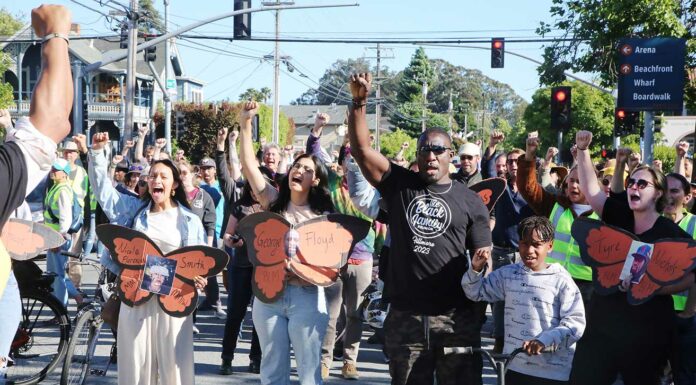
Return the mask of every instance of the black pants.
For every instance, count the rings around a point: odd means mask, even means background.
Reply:
[[[445,314],[434,316],[425,316],[391,308],[384,325],[385,335],[385,352],[390,358],[389,369],[393,385],[410,385],[433,384],[436,375],[438,385],[482,385],[482,359],[480,355],[443,355],[443,346],[464,346],[481,347],[480,333],[483,317],[481,313],[482,307],[475,303],[466,308],[451,311]]]
[[[253,267],[239,267],[228,265],[228,285],[229,289],[228,293],[227,316],[222,347],[222,359],[233,360],[240,328],[253,295],[252,290],[252,281]],[[261,357],[261,350],[256,331],[252,328],[252,336],[251,347],[249,355],[250,360],[255,361],[260,361]]]
[[[506,374],[505,379],[506,385],[566,385],[569,383],[566,381],[561,381],[532,376],[509,370]]]

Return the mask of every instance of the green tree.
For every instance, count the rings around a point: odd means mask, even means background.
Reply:
[[[550,10],[551,16],[556,20],[551,24],[542,22],[536,33],[543,36],[553,31],[558,31],[564,39],[555,41],[545,48],[543,56],[544,62],[538,69],[541,84],[556,84],[565,80],[564,71],[597,73],[602,85],[613,88],[617,82],[618,40],[625,37],[648,38],[658,36],[673,36],[687,39],[687,60],[686,69],[696,67],[696,0],[553,0]],[[686,88],[687,101],[690,108],[696,108],[696,85],[692,84]]]
[[[395,131],[385,134],[380,137],[380,150],[382,154],[389,158],[393,158],[400,150],[403,143],[408,141],[409,147],[404,152],[404,158],[410,161],[415,158],[416,146],[417,146],[416,139],[403,130],[397,128]]]
[[[653,155],[654,159],[658,159],[662,161],[662,169],[665,173],[669,173],[673,170],[676,159],[676,153],[675,148],[660,144],[653,147]]]
[[[15,34],[23,26],[22,17],[23,16],[11,14],[5,7],[0,8],[0,36],[10,36]],[[13,89],[10,84],[4,82],[4,77],[0,76],[0,108],[8,108],[14,101]],[[0,75],[3,74],[9,69],[12,63],[10,56],[7,53],[0,51]]]
[[[23,25],[23,16],[19,15],[14,15],[10,12],[4,7],[0,7],[0,36],[10,36],[15,34]]]
[[[161,33],[165,31],[165,27],[161,16],[159,12],[155,7],[152,0],[139,0],[139,9],[141,13],[141,17],[139,20],[139,29],[141,32],[148,33],[153,29]]]
[[[563,146],[560,150],[568,150],[574,142],[576,131],[581,130],[587,130],[594,133],[592,154],[598,154],[603,144],[608,149],[612,144],[613,120],[614,102],[612,97],[594,88],[579,82],[563,83],[572,87],[572,99],[571,103],[572,113],[572,130],[563,134]],[[551,92],[550,88],[541,88],[535,92],[530,103],[524,113],[525,129],[526,134],[537,130],[542,141],[542,150],[539,154],[543,155],[549,146],[557,147],[557,131],[550,129],[550,102]]]
[[[407,132],[413,136],[417,136],[422,130],[422,123],[423,109],[426,102],[423,93],[423,85],[426,84],[432,86],[435,80],[435,72],[431,65],[423,48],[419,47],[413,55],[409,64],[404,70],[400,78],[396,94],[396,112],[392,106],[392,113],[390,119],[391,123]]]
[[[264,87],[259,90],[252,88],[248,88],[246,91],[239,95],[239,101],[245,101],[252,100],[257,101],[264,104],[267,104],[267,100],[270,96],[272,92],[270,88]]]

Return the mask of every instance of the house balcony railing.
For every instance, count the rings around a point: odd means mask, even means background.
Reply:
[[[100,120],[117,121],[123,119],[124,110],[122,111],[123,107],[119,100],[114,102],[88,102],[87,107],[87,115],[86,119],[95,121]],[[135,123],[144,123],[148,121],[150,116],[150,110],[147,104],[147,98],[136,98],[133,114]],[[30,105],[29,96],[28,99],[19,103],[19,110],[16,101],[7,108],[14,119],[29,115]],[[100,100],[99,95],[90,95],[89,100]]]

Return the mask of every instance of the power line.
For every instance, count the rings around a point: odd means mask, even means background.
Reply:
[[[474,39],[460,38],[420,39],[402,39],[398,38],[376,39],[356,39],[334,38],[327,39],[303,38],[259,38],[252,37],[243,40],[247,41],[278,42],[313,43],[332,43],[355,44],[376,44],[378,43],[391,44],[487,44],[491,42],[491,38],[478,38]],[[506,44],[523,43],[543,43],[566,42],[576,42],[589,41],[589,39],[565,38],[537,38],[531,39],[511,37],[505,37]],[[181,35],[188,38],[214,40],[233,40],[232,36],[217,36],[209,35],[191,36]]]

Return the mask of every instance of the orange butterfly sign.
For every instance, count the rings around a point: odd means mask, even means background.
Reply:
[[[503,178],[490,178],[481,181],[469,187],[473,191],[477,193],[481,198],[484,204],[490,212],[494,207],[500,197],[505,190],[506,182]]]
[[[660,288],[679,282],[685,275],[696,267],[696,241],[691,239],[661,239],[652,244],[641,242],[633,234],[602,222],[586,218],[577,218],[571,228],[572,237],[578,242],[582,260],[593,269],[593,277],[596,293],[606,295],[620,290],[627,291],[628,302],[634,306],[648,301]]]
[[[239,222],[238,231],[247,246],[250,261],[254,266],[252,286],[256,298],[267,303],[275,302],[282,294],[286,286],[289,271],[310,283],[320,286],[329,286],[336,281],[339,269],[344,266],[355,244],[366,236],[370,227],[369,222],[356,217],[339,214],[323,215],[297,225],[293,226],[282,216],[269,212],[262,212],[247,216]]]
[[[195,310],[198,300],[198,294],[194,284],[194,277],[199,276],[205,277],[219,274],[227,264],[229,256],[222,250],[202,245],[182,247],[165,255],[149,237],[141,232],[122,226],[107,224],[98,226],[96,231],[99,238],[109,250],[113,259],[121,269],[117,282],[117,292],[123,303],[129,306],[137,306],[143,304],[156,294],[160,307],[168,314],[175,317],[185,317]]]
[[[23,261],[31,259],[35,257],[44,251],[61,246],[65,241],[62,235],[56,231],[42,224],[26,220],[18,219],[10,219],[3,228],[1,239],[12,259],[18,261]]]

